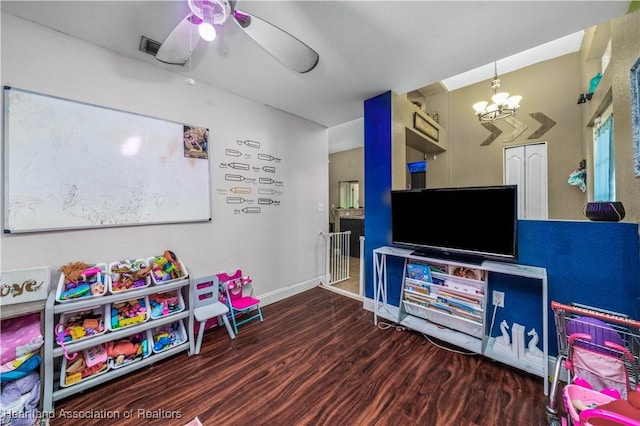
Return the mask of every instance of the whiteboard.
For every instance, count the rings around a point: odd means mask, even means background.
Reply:
[[[211,187],[208,155],[200,158],[186,155],[184,136],[186,125],[32,92],[4,86],[3,189],[3,225],[5,233],[30,232],[54,230],[205,221],[211,220]]]

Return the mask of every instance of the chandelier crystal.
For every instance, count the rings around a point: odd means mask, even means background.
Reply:
[[[510,96],[508,92],[500,92],[498,91],[501,85],[501,81],[498,77],[497,72],[497,62],[494,62],[494,77],[491,82],[491,84],[493,95],[491,99],[493,104],[490,104],[486,101],[477,102],[473,106],[475,113],[481,122],[491,122],[513,116],[515,115],[522,97],[518,95]]]

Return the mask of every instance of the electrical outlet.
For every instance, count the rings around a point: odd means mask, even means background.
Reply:
[[[493,305],[496,306],[500,307],[504,307],[504,299],[505,295],[504,292],[494,290],[493,293]]]

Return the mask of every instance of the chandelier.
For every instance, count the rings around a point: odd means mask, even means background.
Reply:
[[[498,77],[497,72],[497,62],[494,62],[494,78],[492,79],[491,84],[493,95],[491,99],[493,103],[491,104],[485,101],[478,102],[473,105],[476,114],[481,122],[491,122],[513,116],[516,114],[516,110],[520,107],[519,103],[522,98],[522,96],[517,95],[511,96],[506,92],[500,92],[498,91],[501,85],[501,81]]]

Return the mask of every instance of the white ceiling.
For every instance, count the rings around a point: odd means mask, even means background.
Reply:
[[[6,1],[1,2],[2,13],[9,13],[151,64],[196,79],[196,84],[209,84],[288,112],[329,127],[357,119],[363,115],[363,101],[388,90],[405,93],[573,33],[624,14],[628,7],[629,1],[370,1],[238,1],[237,8],[253,14],[289,32],[316,50],[320,56],[318,67],[305,74],[298,74],[285,68],[264,51],[230,20],[212,43],[200,43],[193,56],[191,68],[166,65],[138,49],[142,35],[161,42],[173,28],[188,12],[187,1]]]

